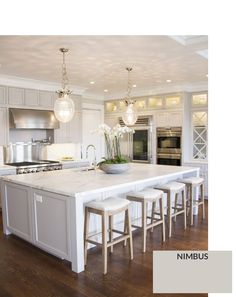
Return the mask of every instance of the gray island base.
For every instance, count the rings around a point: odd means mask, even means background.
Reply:
[[[5,234],[14,234],[42,249],[60,258],[68,260],[72,263],[72,270],[78,273],[84,270],[84,249],[83,238],[84,216],[84,203],[96,199],[104,199],[110,196],[118,196],[124,198],[128,192],[141,190],[147,187],[158,185],[181,178],[191,176],[199,176],[199,168],[145,164],[131,164],[130,170],[122,174],[106,174],[100,170],[90,171],[81,171],[81,169],[69,169],[58,171],[46,172],[30,174],[5,176],[1,178],[1,188],[3,223],[3,230]],[[100,224],[97,217],[93,217],[91,224],[90,233],[98,237],[98,233]],[[137,205],[132,205],[131,211],[132,219],[137,219],[140,215],[140,210]],[[115,223],[119,224],[124,219],[121,217],[117,217]]]

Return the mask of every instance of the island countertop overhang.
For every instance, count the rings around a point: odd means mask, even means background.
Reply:
[[[173,166],[146,164],[131,164],[131,168],[128,172],[120,174],[106,174],[100,170],[92,171],[82,171],[76,168],[57,171],[20,175],[11,175],[2,177],[2,180],[42,190],[60,194],[67,196],[74,197],[82,196],[104,191],[112,191],[121,187],[134,185],[143,182],[145,183],[155,181],[178,177],[181,175],[195,173],[201,169],[194,167]]]

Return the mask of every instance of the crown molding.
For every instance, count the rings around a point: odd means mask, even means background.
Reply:
[[[18,87],[27,88],[37,89],[41,90],[54,91],[60,89],[61,85],[60,83],[51,82],[47,81],[36,80],[28,78],[24,78],[15,76],[11,76],[3,74],[0,74],[0,84],[2,85]],[[74,94],[82,95],[86,89],[85,88],[77,87],[79,86],[70,85],[70,87],[73,91],[73,95]]]
[[[185,46],[189,45],[194,44],[205,42],[209,41],[208,40],[208,36],[206,35],[187,35],[189,36],[181,35],[171,35],[167,36],[179,43]]]
[[[169,93],[190,92],[207,91],[208,89],[208,82],[199,82],[199,83],[171,85],[160,85],[160,86],[147,89],[133,89],[131,95],[133,97],[149,96],[163,94]],[[104,96],[104,101],[117,99],[119,98],[123,99],[125,97],[125,93],[123,92],[119,92]]]

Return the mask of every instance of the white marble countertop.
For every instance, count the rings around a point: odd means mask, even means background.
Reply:
[[[142,164],[134,164],[132,163],[129,171],[121,174],[106,174],[100,170],[92,171],[83,171],[78,168],[68,169],[57,171],[35,173],[19,175],[7,176],[2,177],[3,181],[8,181],[38,189],[44,190],[69,196],[84,195],[105,191],[113,190],[125,185],[129,186],[137,184],[141,182],[148,182],[164,178],[173,178],[178,175],[182,174],[193,173],[200,169],[195,167],[169,166],[162,165]]]

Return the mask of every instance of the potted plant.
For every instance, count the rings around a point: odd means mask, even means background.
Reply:
[[[98,164],[100,169],[107,173],[114,174],[121,173],[127,171],[129,168],[129,160],[123,156],[122,157],[120,146],[120,141],[124,134],[129,133],[134,133],[134,130],[126,126],[123,126],[123,127],[118,124],[112,128],[105,124],[101,124],[97,130],[99,134],[104,136],[105,140],[106,150],[107,157]]]

